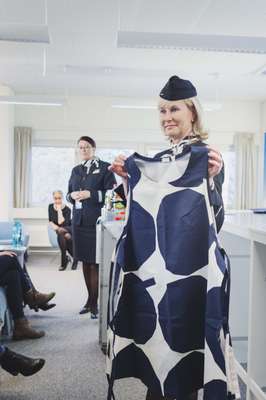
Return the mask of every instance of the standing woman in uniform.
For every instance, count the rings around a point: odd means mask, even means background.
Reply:
[[[148,342],[148,332],[150,328],[148,324],[142,327],[137,318],[145,308],[140,304],[148,304],[147,297],[143,299],[137,297],[134,293],[145,293],[146,288],[155,285],[156,280],[160,282],[161,277],[157,274],[153,284],[152,279],[148,279],[144,273],[147,281],[141,281],[139,272],[135,272],[139,280],[138,283],[122,287],[121,291],[124,297],[118,301],[127,309],[129,303],[132,311],[130,320],[124,319],[119,327],[117,315],[126,315],[121,313],[121,307],[112,318],[111,323],[109,321],[110,332],[118,326],[120,330],[116,340],[111,336],[113,341],[116,345],[115,351],[108,351],[113,357],[111,366],[109,395],[112,389],[113,380],[128,377],[138,377],[145,383],[148,389],[145,400],[196,400],[198,396],[198,390],[205,385],[204,377],[205,367],[203,362],[200,368],[186,359],[177,362],[175,367],[169,367],[169,358],[155,346],[157,335],[160,339],[160,328],[154,333],[149,343],[149,349],[142,358],[141,346]],[[160,93],[159,107],[160,123],[164,135],[169,139],[171,147],[156,155],[155,159],[172,156],[185,153],[187,146],[207,146],[204,141],[208,137],[202,128],[201,113],[197,98],[197,91],[191,82],[172,76]],[[167,332],[171,346],[174,340],[182,342],[182,328],[186,326],[184,342],[189,349],[204,348],[204,340],[198,345],[187,345],[187,343],[199,340],[199,336],[192,340],[193,332],[200,332],[199,326],[201,322],[197,320],[192,331],[188,322],[193,317],[188,312],[188,302],[179,294],[179,304],[171,299],[171,297],[166,290],[167,297],[165,314],[161,318],[158,307],[155,326],[160,326],[162,321],[167,321]],[[218,232],[220,230],[224,219],[224,211],[222,195],[222,186],[224,179],[224,168],[221,153],[208,145],[208,174],[205,172],[209,179],[208,188],[208,193],[210,204],[213,208]],[[223,399],[236,398],[224,395],[225,388],[214,373],[215,379],[210,378],[206,379],[207,387],[204,393],[204,399]],[[125,156],[119,155],[111,165],[110,170],[127,179]],[[147,228],[144,220],[142,228],[148,234],[151,230],[148,223],[150,221],[147,217]],[[213,334],[213,343],[217,340],[217,352],[219,352],[219,337]],[[220,321],[220,313],[212,313],[212,318]],[[152,361],[158,370],[149,368]],[[132,252],[136,258],[135,252],[139,250],[136,245]],[[180,292],[180,288],[176,285],[175,295]],[[158,376],[162,377],[165,373],[165,380],[159,381]],[[141,342],[131,338],[146,338]],[[190,162],[190,166],[198,164],[195,160]],[[165,235],[163,240],[167,241],[171,235]],[[130,244],[127,244],[126,251],[131,251]],[[145,290],[141,292],[141,283],[145,285]],[[207,309],[203,307],[201,311],[203,316]],[[171,227],[166,226],[165,231],[170,231]],[[195,296],[196,301],[200,301],[200,296]],[[158,271],[158,265],[154,264],[154,269]],[[180,306],[180,313],[174,314]],[[202,220],[195,213],[195,218],[199,218],[201,224]],[[126,272],[126,260],[123,267]],[[179,272],[179,267],[175,270],[175,274]],[[169,220],[165,220],[165,224],[169,224]],[[169,347],[169,355],[173,349]],[[192,299],[191,291],[188,298]],[[124,340],[123,345],[118,342]],[[184,229],[184,238],[187,233]],[[200,243],[199,248],[205,245]],[[130,261],[131,254],[127,257]],[[177,332],[181,334],[179,339]],[[126,343],[130,343],[126,349]],[[186,175],[190,177],[191,172]],[[157,221],[158,225],[163,223]],[[213,349],[216,359],[217,355]],[[166,213],[166,205],[165,210],[162,214]],[[162,222],[164,217],[160,217]],[[179,355],[182,354],[181,349]]]
[[[109,164],[101,160],[95,156],[96,143],[93,139],[87,136],[82,136],[78,141],[79,150],[82,161],[82,163],[73,168],[69,182],[67,199],[73,204],[73,212],[72,227],[74,254],[75,259],[83,262],[83,273],[88,293],[88,298],[83,308],[81,309],[80,314],[91,312],[91,318],[97,318],[98,308],[97,310],[98,290],[98,266],[96,263],[96,222],[101,213],[104,202],[106,190],[112,189],[116,182],[113,172],[108,170]]]

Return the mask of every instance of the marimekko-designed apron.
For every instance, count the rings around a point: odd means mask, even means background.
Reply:
[[[160,159],[145,157],[135,153],[126,160],[129,188],[126,224],[117,245],[114,262],[111,269],[108,314],[107,373],[109,383],[109,400],[113,395],[112,389],[114,380],[129,377],[137,377],[153,392],[179,400],[183,400],[191,393],[203,388],[203,400],[224,400],[240,398],[238,384],[235,370],[228,323],[230,280],[230,270],[228,258],[218,242],[214,218],[209,199],[208,172],[208,151],[206,147],[186,146],[181,154]]]

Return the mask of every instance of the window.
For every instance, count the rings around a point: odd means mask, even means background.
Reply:
[[[235,204],[236,186],[236,155],[235,151],[232,148],[227,151],[223,151],[222,154],[223,159],[224,163],[225,174],[225,178],[223,186],[223,199],[225,207],[225,209],[230,209],[234,208]]]
[[[134,150],[133,149],[113,148],[97,148],[96,151],[96,155],[102,160],[107,162],[112,163],[116,156],[120,154],[122,154],[128,157],[129,156],[133,153],[134,153]]]
[[[32,207],[45,206],[52,202],[52,192],[55,190],[62,190],[65,196],[67,192],[68,184],[72,168],[76,164],[75,153],[75,149],[71,147],[39,146],[33,146],[32,149],[31,172],[31,200],[30,204]],[[112,148],[97,148],[96,155],[101,159],[110,163],[111,163],[118,154],[123,154],[128,156],[134,152],[134,149]],[[116,177],[118,184],[121,183],[121,178],[117,176]]]
[[[96,151],[96,155],[102,160],[107,162],[112,163],[116,156],[120,154],[122,154],[126,156],[127,157],[131,155],[134,151],[133,149],[115,148],[97,148]],[[121,184],[122,180],[121,176],[115,175],[116,179],[118,185]]]
[[[236,185],[236,155],[232,145],[225,151],[221,151],[224,162],[225,170],[225,178],[223,186],[223,198],[224,204],[226,209],[233,209],[235,205]],[[146,152],[149,157],[153,157],[157,153],[161,151],[161,149],[156,147],[148,147]]]
[[[32,149],[31,176],[31,206],[41,206],[48,205],[52,200],[52,192],[55,190],[62,190],[65,196],[67,191],[69,176],[70,178],[71,171],[75,163],[75,155],[74,148],[68,147],[57,147],[33,146]]]

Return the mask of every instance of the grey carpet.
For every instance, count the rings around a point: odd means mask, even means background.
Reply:
[[[11,349],[33,357],[42,357],[46,359],[46,365],[39,373],[31,377],[26,378],[22,376],[14,377],[0,369],[0,400],[72,400],[76,399],[83,400],[106,400],[107,386],[105,374],[105,357],[102,353],[98,344],[98,322],[89,318],[89,314],[81,316],[77,313],[86,300],[86,292],[80,267],[77,271],[67,270],[63,272],[57,271],[59,257],[52,255],[30,255],[28,268],[33,281],[39,290],[45,292],[56,291],[56,308],[49,311],[36,313],[26,308],[26,314],[33,326],[46,331],[46,337],[39,339],[7,343]],[[116,400],[145,400],[145,386],[139,381],[132,378],[115,382],[115,390]],[[200,393],[199,400],[203,398]]]
[[[57,271],[58,257],[47,255],[31,255],[28,264],[29,271],[34,282],[40,291],[47,292],[55,290],[57,294],[55,300],[57,307],[49,311],[36,313],[26,308],[26,314],[33,326],[46,331],[46,337],[39,339],[7,343],[11,349],[33,357],[43,357],[47,360],[44,368],[36,375],[26,378],[22,376],[14,377],[0,369],[0,400],[55,400],[59,399],[70,400],[78,399],[83,400],[106,400],[107,387],[105,373],[105,359],[98,344],[98,322],[89,318],[89,314],[81,316],[77,313],[87,298],[80,267],[77,271],[68,270],[63,272]],[[144,399],[145,388],[140,382],[130,379],[115,385],[117,400],[137,400]]]

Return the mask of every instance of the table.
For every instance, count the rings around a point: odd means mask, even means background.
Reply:
[[[266,215],[260,214],[255,214],[250,211],[238,212],[227,215],[220,236],[221,242],[230,257],[232,282],[231,292],[230,315],[230,320],[231,332],[233,339],[233,345],[237,361],[237,371],[246,388],[246,398],[249,400],[266,400],[266,314],[265,310],[266,306]]]
[[[120,236],[124,225],[124,223],[119,221],[114,221],[110,222],[100,222],[97,226],[97,255],[96,257],[99,264],[99,343],[104,353],[106,352],[107,336],[107,312],[109,289],[109,276],[112,256],[116,245],[117,240]]]

